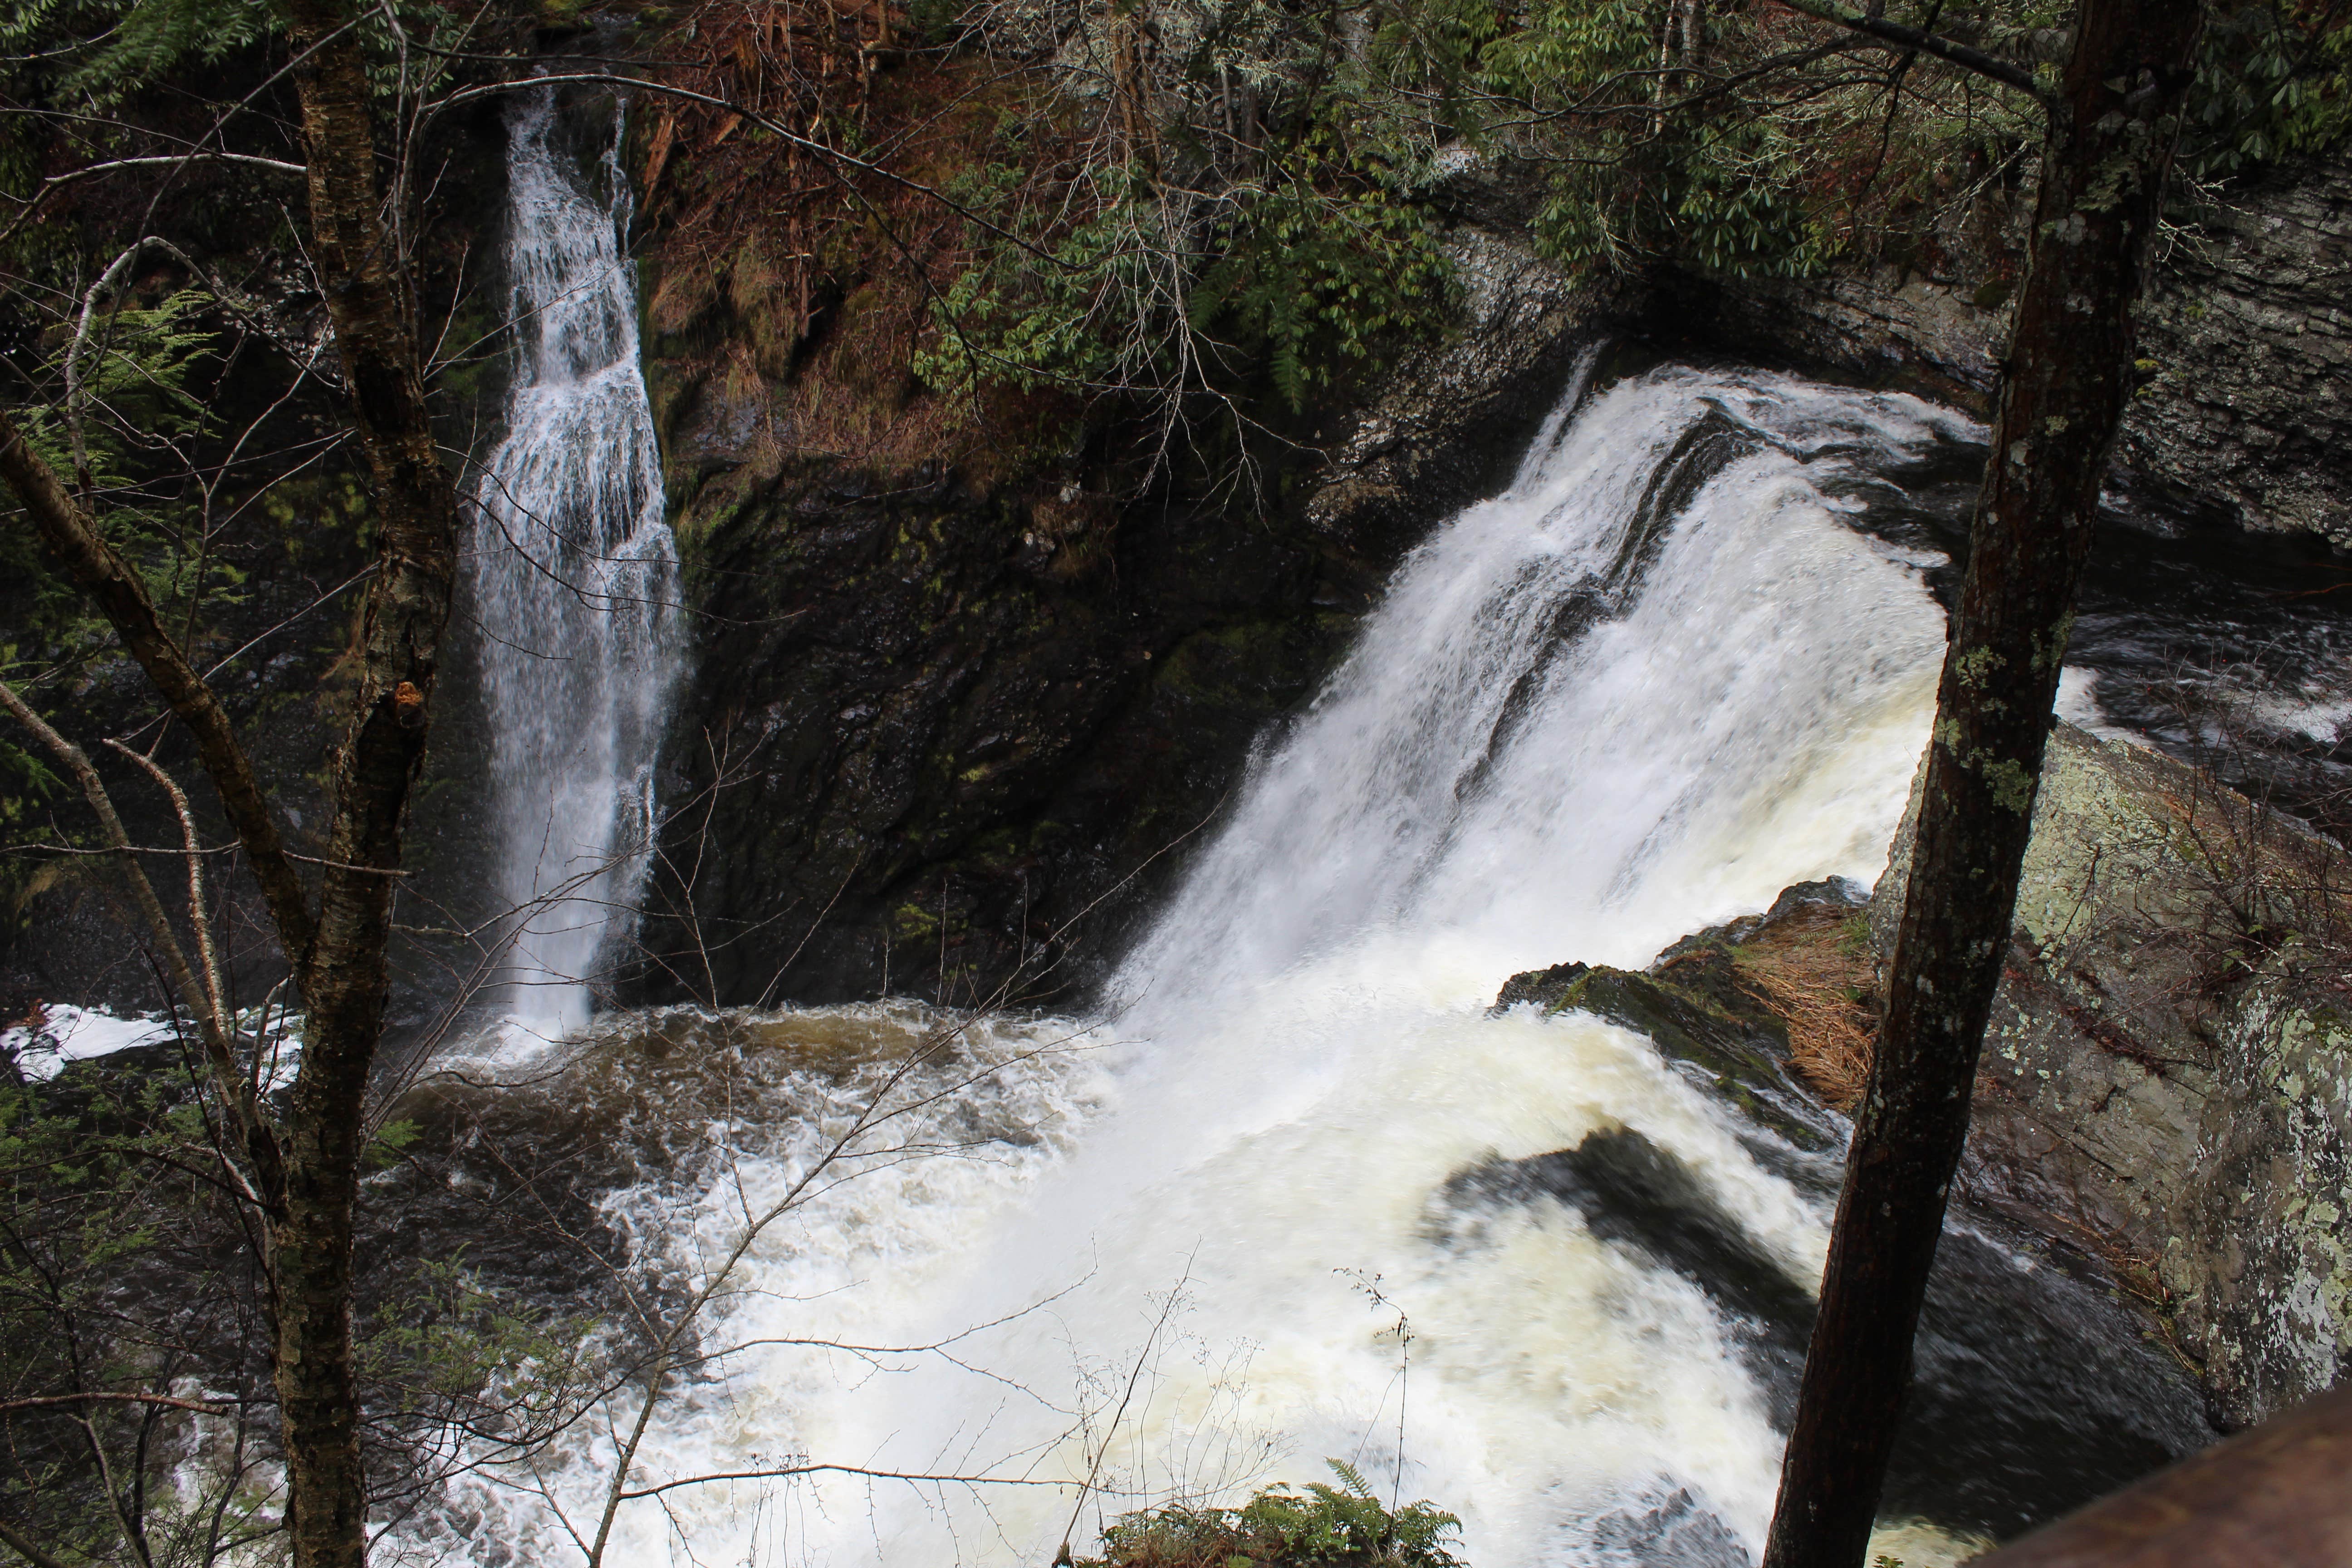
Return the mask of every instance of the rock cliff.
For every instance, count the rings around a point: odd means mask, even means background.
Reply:
[[[699,632],[696,680],[673,731],[668,799],[681,803],[646,990],[738,1001],[908,991],[1045,998],[1084,984],[1087,963],[1115,949],[1184,839],[1213,814],[1264,728],[1308,697],[1397,558],[1433,521],[1499,481],[1584,341],[1621,331],[1670,352],[1732,353],[1985,406],[2016,261],[2015,193],[1901,266],[1802,281],[1728,282],[1669,272],[1598,290],[1575,287],[1527,247],[1525,171],[1468,170],[1437,194],[1460,303],[1444,339],[1407,352],[1360,395],[1307,415],[1257,507],[1163,473],[1139,484],[1113,428],[1086,409],[1056,405],[980,452],[947,437],[876,321],[912,308],[854,279],[785,331],[768,319],[780,306],[734,279],[694,287],[656,242],[647,259],[648,343]],[[2177,237],[2147,310],[2147,376],[2119,456],[2124,489],[2159,495],[2168,512],[2352,539],[2352,432],[2335,384],[2346,329],[2329,283],[2352,258],[2352,174],[2327,163],[2275,174]]]
[[[694,678],[668,745],[674,812],[645,989],[737,1002],[899,993],[973,1000],[1044,1001],[1083,983],[1238,778],[1254,738],[1310,694],[1398,558],[1431,522],[1499,482],[1605,312],[1508,237],[1468,227],[1452,237],[1462,304],[1444,341],[1412,350],[1360,408],[1308,412],[1296,462],[1271,479],[1262,506],[1165,473],[1139,486],[1110,427],[1074,407],[1036,413],[1018,443],[959,453],[953,439],[922,440],[927,404],[908,386],[875,385],[878,304],[852,292],[831,305],[795,357],[758,363],[758,324],[722,297],[682,313],[657,252],[649,268],[651,380],[665,434],[698,637]],[[857,441],[841,438],[855,398],[873,410]]]
[[[2352,349],[2343,282],[2352,268],[2352,169],[2339,159],[2274,171],[2221,203],[2180,214],[2142,310],[2142,384],[2116,454],[2126,486],[2154,487],[2169,501],[2247,528],[2309,531],[2352,549],[2352,395],[2342,380]],[[1671,272],[1659,279],[1651,317],[1653,331],[1688,343],[1816,365],[1874,384],[1900,386],[1982,411],[1989,407],[2008,332],[2007,300],[2021,241],[2000,207],[1949,246],[1926,248],[1911,266],[1892,263],[1812,279],[1725,282]]]

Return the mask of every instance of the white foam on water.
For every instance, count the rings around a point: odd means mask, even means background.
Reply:
[[[2062,668],[2059,689],[2053,710],[2057,718],[2093,735],[2146,750],[2154,748],[2151,741],[2140,732],[2109,721],[2096,697],[2101,679],[2097,671],[2078,666],[2067,666]]]
[[[2344,740],[2352,730],[2352,696],[2339,691],[2317,693],[2308,689],[2299,692],[2272,691],[2245,694],[2242,700],[2247,715],[2259,729],[2281,737],[2295,737],[2330,746]],[[2307,688],[2318,685],[2315,681],[2306,683]]]
[[[178,1027],[170,1018],[150,1015],[120,1016],[103,1008],[88,1008],[62,1004],[43,1004],[35,1020],[0,1031],[0,1053],[14,1060],[25,1079],[42,1082],[54,1078],[70,1062],[101,1058],[129,1049],[168,1043],[178,1037]],[[301,1017],[272,1007],[251,1007],[238,1011],[231,1020],[233,1028],[262,1052],[268,1089],[279,1089],[290,1084],[301,1050]]]
[[[60,1005],[46,1005],[37,1024],[21,1025],[0,1032],[0,1048],[27,1079],[45,1080],[55,1077],[69,1062],[101,1057],[130,1048],[165,1042],[175,1037],[170,1020],[142,1016],[123,1018],[103,1009]]]

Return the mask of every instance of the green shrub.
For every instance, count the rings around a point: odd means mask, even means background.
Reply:
[[[1385,1508],[1355,1468],[1337,1459],[1328,1461],[1343,1486],[1311,1483],[1303,1492],[1284,1485],[1267,1489],[1236,1510],[1173,1504],[1126,1516],[1105,1531],[1106,1556],[1087,1568],[1462,1568],[1448,1542],[1459,1530],[1459,1520],[1425,1501]]]

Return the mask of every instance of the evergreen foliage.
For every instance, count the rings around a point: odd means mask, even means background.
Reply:
[[[1063,235],[1028,247],[1000,244],[956,279],[935,302],[936,336],[916,359],[917,373],[936,386],[958,387],[981,379],[1091,392],[1186,391],[1189,377],[1215,389],[1244,385],[1256,372],[1294,414],[1384,345],[1428,331],[1444,300],[1448,271],[1427,217],[1365,172],[1311,153],[1302,176],[1276,188],[1258,184],[1230,190],[1192,233],[1174,226],[1160,195],[1130,175],[1125,191]]]
[[[1462,1568],[1450,1545],[1460,1521],[1424,1500],[1387,1508],[1359,1472],[1341,1460],[1327,1461],[1341,1485],[1311,1482],[1303,1492],[1282,1485],[1261,1491],[1238,1510],[1174,1504],[1126,1516],[1104,1531],[1105,1557],[1087,1568]]]
[[[942,390],[986,382],[1139,397],[1170,421],[1210,405],[1247,425],[1261,395],[1295,416],[1381,351],[1429,333],[1442,318],[1449,275],[1431,216],[1412,199],[1411,175],[1364,127],[1348,50],[1330,16],[1258,0],[1211,6],[1201,0],[1164,0],[1132,12],[1074,16],[1080,40],[998,129],[992,161],[952,189],[973,211],[971,260],[933,300],[933,335],[916,358],[917,374]]]
[[[247,57],[273,39],[279,24],[269,0],[21,0],[0,13],[0,47],[18,68],[37,62],[47,68],[37,80],[46,98],[78,101],[88,112],[112,112],[147,90],[166,89]],[[362,8],[354,21],[372,60],[375,86],[387,99],[404,88],[412,93],[449,74],[450,65],[439,53],[460,46],[476,26],[455,8],[424,0],[398,0],[398,4]]]
[[[2322,153],[2339,144],[2352,126],[2352,19],[2342,5],[2250,4],[2217,5],[2208,12],[2198,78],[2191,92],[2181,160],[2189,174],[2208,179],[2252,172],[2279,160]]]

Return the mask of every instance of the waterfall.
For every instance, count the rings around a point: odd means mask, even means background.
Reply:
[[[1085,1047],[1011,1053],[982,1101],[942,1081],[914,1084],[904,1139],[941,1152],[836,1183],[756,1250],[712,1344],[743,1347],[658,1412],[640,1457],[645,1485],[729,1474],[622,1511],[612,1560],[1040,1564],[1125,1510],[1171,1497],[1228,1501],[1265,1482],[1327,1479],[1326,1457],[1349,1461],[1379,1488],[1459,1511],[1476,1568],[1647,1563],[1734,1568],[1761,1547],[1780,1447],[1738,1320],[1695,1281],[1600,1235],[1559,1200],[1487,1201],[1464,1175],[1630,1130],[1667,1157],[1785,1290],[1811,1291],[1827,1249],[1827,1189],[1798,1187],[1751,1127],[1633,1033],[1588,1016],[1487,1011],[1513,971],[1571,958],[1639,965],[1686,931],[1765,904],[1796,879],[1878,874],[1928,727],[1944,630],[1917,553],[1864,528],[1892,472],[1973,428],[1919,400],[1672,366],[1563,401],[1506,493],[1465,509],[1411,555],[1317,700],[1266,744],[1228,816],[1123,967],[1104,1016],[1016,1031]],[[778,1192],[806,1173],[806,1138],[843,1090],[811,1068],[771,1117],[731,1113],[722,1182],[649,1184],[610,1200],[666,1268],[695,1279],[725,1249],[731,1194]],[[562,1542],[537,1497],[478,1488],[466,1505],[523,1553]],[[592,1515],[612,1450],[583,1439],[555,1490],[572,1518]],[[999,1476],[1058,1485],[979,1487],[876,1481],[872,1474]],[[779,1483],[756,1472],[810,1458],[868,1472]],[[856,1008],[773,1025],[824,1036],[872,1026]],[[1952,1557],[1931,1535],[1881,1545],[1920,1568]]]
[[[1466,510],[1406,561],[1355,650],[1246,795],[1122,977],[1153,1019],[1172,1002],[1188,1012],[1362,942],[1457,948],[1499,975],[1567,957],[1636,963],[1677,934],[1767,900],[1792,874],[1874,877],[1921,742],[1942,626],[1909,555],[1849,526],[1872,473],[1966,426],[1924,404],[1785,381],[1668,370],[1611,390],[1564,430],[1546,429],[1507,494]]]
[[[659,453],[639,359],[633,269],[622,253],[629,207],[616,128],[598,169],[583,172],[562,146],[552,89],[521,97],[510,117],[506,270],[516,350],[503,438],[487,460],[478,493],[480,521],[470,560],[472,598],[479,622],[497,843],[494,889],[510,915],[497,997],[521,1029],[561,1036],[585,1023],[593,982],[614,941],[626,936],[649,857],[656,754],[667,694],[678,668],[677,561],[665,510]]]

